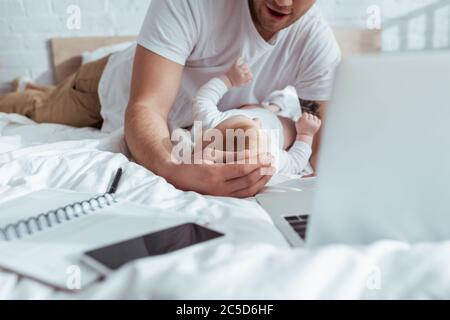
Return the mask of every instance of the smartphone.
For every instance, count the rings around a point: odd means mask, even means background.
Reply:
[[[84,253],[82,261],[102,274],[106,275],[118,269],[129,262],[142,258],[155,256],[169,253],[224,236],[224,234],[193,223],[189,223],[177,226],[114,244],[90,251]]]

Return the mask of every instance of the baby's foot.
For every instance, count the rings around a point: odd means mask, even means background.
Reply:
[[[232,86],[237,87],[241,87],[246,85],[253,80],[253,76],[250,69],[250,68],[247,63],[246,64],[242,57],[239,57],[235,62],[226,75],[230,81]]]

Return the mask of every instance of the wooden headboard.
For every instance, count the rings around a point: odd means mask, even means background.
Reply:
[[[66,38],[58,38],[51,40],[52,55],[55,81],[58,83],[75,72],[81,66],[81,54],[86,51],[92,51],[101,47],[135,40],[136,36],[124,36],[120,37],[88,37]],[[381,51],[381,31],[374,31],[355,29],[334,29],[335,34],[344,56],[347,56],[352,54],[377,53]]]
[[[380,53],[382,48],[382,30],[369,30],[353,29],[335,28],[334,33],[341,49],[342,53],[344,57],[357,54],[361,54]]]
[[[136,36],[125,36],[121,37],[88,37],[66,38],[57,38],[51,40],[52,58],[54,77],[57,84],[74,73],[81,66],[82,60],[81,56],[83,52],[95,50],[102,47],[135,40]]]

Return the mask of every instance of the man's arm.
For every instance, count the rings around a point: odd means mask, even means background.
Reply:
[[[172,147],[170,140],[170,135],[167,124],[168,115],[175,100],[181,81],[183,66],[161,57],[138,45],[134,62],[131,86],[130,98],[125,117],[125,135],[127,144],[133,156],[138,163],[151,170],[156,174],[163,174],[165,162],[169,160]]]
[[[172,144],[170,140],[170,134],[167,123],[169,113],[174,103],[179,90],[183,71],[183,66],[160,56],[138,45],[134,63],[129,105],[126,112],[125,123],[125,138],[131,153],[137,162],[157,174],[163,177],[179,189],[220,196],[246,197],[253,196],[265,186],[271,177],[261,174],[261,168],[271,166],[265,161],[248,162],[258,164],[228,164],[212,165],[208,164],[194,165],[177,165],[171,161]]]

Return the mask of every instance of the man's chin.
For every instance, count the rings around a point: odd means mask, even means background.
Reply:
[[[264,25],[264,29],[267,33],[268,32],[275,34],[282,30],[283,29],[287,27],[283,24],[277,23],[267,23]]]
[[[283,19],[275,19],[271,17],[264,17],[263,25],[264,29],[271,32],[276,33],[289,26],[289,18],[287,17]]]

